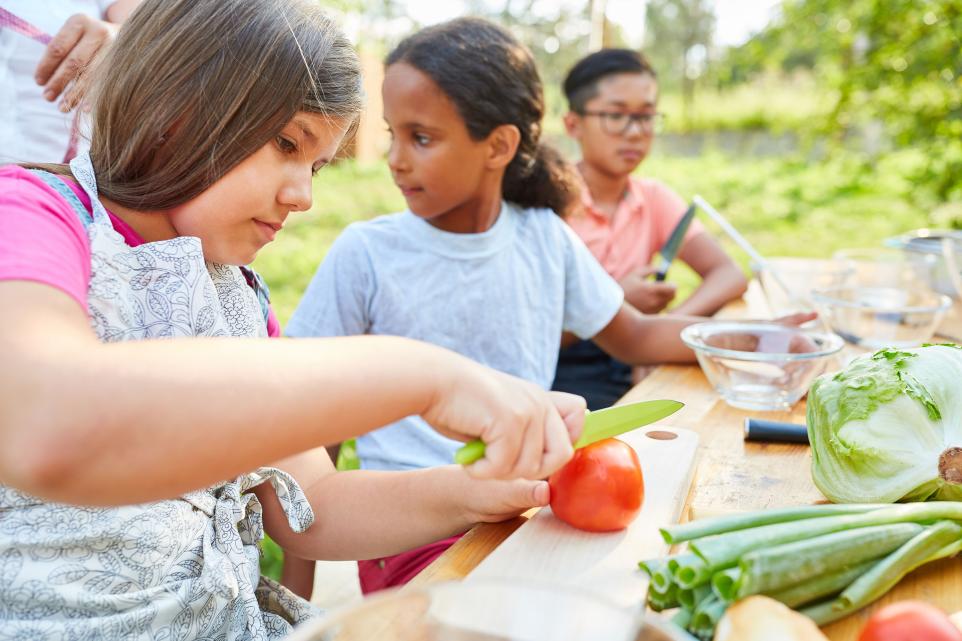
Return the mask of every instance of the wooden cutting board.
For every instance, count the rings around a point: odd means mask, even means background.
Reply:
[[[612,533],[591,533],[578,530],[556,519],[548,506],[539,511],[492,552],[466,577],[466,581],[496,578],[535,580],[584,589],[604,595],[610,600],[626,607],[637,606],[644,601],[648,579],[638,568],[638,561],[664,555],[668,550],[658,531],[659,527],[678,522],[692,483],[699,438],[695,432],[686,429],[649,427],[639,429],[618,437],[634,448],[641,464],[645,487],[645,496],[641,512],[627,529]]]

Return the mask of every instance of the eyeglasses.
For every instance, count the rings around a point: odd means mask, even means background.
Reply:
[[[582,111],[580,115],[600,117],[603,131],[611,135],[625,135],[633,124],[637,124],[641,131],[650,133],[660,131],[664,121],[665,115],[659,112],[651,113],[634,113],[599,111]]]

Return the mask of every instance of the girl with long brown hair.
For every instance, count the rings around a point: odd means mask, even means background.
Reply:
[[[390,336],[290,341],[261,339],[278,333],[261,280],[244,266],[279,232],[289,214],[311,206],[311,175],[330,160],[361,109],[359,64],[348,42],[314,3],[295,0],[147,0],[129,19],[109,53],[92,94],[93,125],[91,149],[65,166],[0,167],[0,470],[0,628],[18,638],[278,638],[313,611],[291,593],[258,575],[256,544],[264,530],[300,558],[370,558],[394,553],[465,530],[475,522],[509,516],[548,499],[543,478],[567,460],[585,408],[578,397],[553,395],[440,348]],[[453,466],[414,472],[335,473],[322,446],[416,413],[449,437],[485,439],[488,457],[467,471]]]

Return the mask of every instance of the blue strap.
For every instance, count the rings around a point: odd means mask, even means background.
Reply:
[[[265,324],[269,322],[270,308],[270,294],[269,289],[266,283],[259,273],[247,266],[241,266],[239,268],[254,291],[260,305]]]
[[[77,196],[74,191],[67,186],[62,180],[52,173],[39,169],[30,169],[31,172],[42,180],[68,202],[78,216],[85,229],[93,222],[92,216]]]

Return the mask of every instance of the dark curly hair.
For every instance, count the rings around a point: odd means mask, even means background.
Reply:
[[[453,101],[473,140],[483,140],[498,126],[508,124],[516,126],[520,132],[520,143],[515,156],[506,169],[502,189],[504,199],[525,207],[547,207],[563,215],[576,200],[577,189],[572,167],[565,162],[557,151],[540,142],[542,130],[541,122],[545,111],[542,83],[531,52],[505,29],[486,20],[475,18],[460,18],[424,29],[402,41],[386,58],[386,66],[404,61],[429,77]]]

